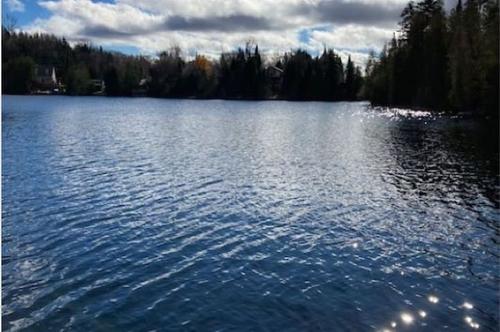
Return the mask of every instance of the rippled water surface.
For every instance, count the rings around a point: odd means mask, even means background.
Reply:
[[[58,97],[7,97],[3,97],[2,126],[2,300],[3,330],[12,331],[352,331],[400,330],[437,331],[497,330],[499,322],[499,234],[497,133],[478,121],[397,110],[370,110],[365,103],[313,103],[202,101]]]

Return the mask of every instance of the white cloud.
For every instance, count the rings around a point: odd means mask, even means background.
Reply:
[[[14,12],[24,12],[25,8],[25,7],[24,3],[20,0],[7,0],[6,3],[9,11]]]
[[[348,24],[348,25],[343,26],[333,29],[333,31],[313,31],[311,37],[314,43],[329,45],[334,45],[339,48],[355,50],[358,49],[367,49],[380,50],[383,46],[392,36],[394,30],[380,28],[372,26],[365,26]]]
[[[90,0],[53,0],[51,1],[39,1],[39,5],[50,11],[51,15],[45,19],[38,19],[23,28],[29,31],[37,31],[63,35],[70,41],[88,40],[98,45],[109,46],[135,46],[143,53],[152,54],[175,45],[180,46],[188,56],[198,52],[215,57],[222,52],[232,50],[250,40],[257,42],[264,53],[281,53],[300,47],[312,52],[320,52],[324,46],[335,48],[343,57],[350,53],[356,63],[362,65],[370,49],[378,51],[391,36],[398,20],[398,15],[406,0],[299,0],[161,0],[153,1],[117,0],[113,3],[94,2]],[[307,38],[300,37],[300,31],[307,31]],[[319,26],[324,27],[320,30],[314,29]]]

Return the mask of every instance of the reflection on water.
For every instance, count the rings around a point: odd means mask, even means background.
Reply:
[[[430,302],[435,304],[439,302],[439,298],[433,295],[430,295],[428,298],[429,302]]]
[[[402,312],[400,315],[400,326],[405,327],[405,330],[415,323],[418,330],[427,329],[432,329],[436,328],[428,325],[426,321],[428,315],[427,311],[419,310],[415,313],[415,317],[412,312]],[[479,329],[480,325],[469,315],[465,315],[464,318],[465,323],[472,329]],[[381,331],[384,332],[395,331],[398,326],[398,321],[391,321],[388,325],[392,328],[382,328]],[[433,295],[429,295],[428,300],[433,304],[437,304],[440,299]],[[470,310],[474,308],[472,304],[468,302],[464,302],[462,306],[465,310]],[[431,315],[433,311],[432,308],[428,308]],[[462,312],[462,314],[466,314],[466,312]],[[432,316],[428,317],[432,319]]]
[[[193,101],[111,98],[19,97],[6,96],[3,101],[2,154],[3,330],[149,331],[153,329],[211,331],[311,331],[332,330],[377,331],[496,330],[499,322],[498,309],[498,159],[497,130],[478,121],[404,110],[370,110],[365,103],[317,103]]]

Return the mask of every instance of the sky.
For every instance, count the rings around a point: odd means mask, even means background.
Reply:
[[[250,41],[259,45],[259,49],[269,59],[293,49],[301,48],[317,55],[324,47],[333,48],[345,60],[349,54],[357,65],[364,66],[370,51],[380,52],[385,42],[389,40],[397,29],[400,14],[408,0],[149,0],[145,1],[135,0],[2,0],[3,16],[8,15],[15,18],[17,28],[29,32],[43,32],[63,36],[72,43],[84,41],[109,49],[131,54],[153,55],[178,45],[188,58],[200,53],[214,58],[223,52],[232,51]]]

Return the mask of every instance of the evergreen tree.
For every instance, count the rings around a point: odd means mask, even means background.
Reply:
[[[349,55],[346,67],[345,90],[345,95],[347,100],[355,100],[357,91],[355,84],[356,84],[355,79],[355,74],[356,74],[354,65],[351,60],[351,58]]]
[[[70,67],[68,71],[68,75],[66,79],[67,83],[67,92],[71,95],[84,95],[89,94],[91,89],[90,82],[91,77],[88,69],[85,64],[81,64]]]
[[[450,105],[457,110],[461,110],[466,104],[467,98],[465,94],[465,78],[469,59],[467,53],[468,50],[466,42],[466,38],[463,23],[463,12],[462,1],[459,0],[456,8],[452,10],[450,17],[450,26],[451,40],[449,50],[450,89],[449,96]]]
[[[104,80],[106,88],[106,94],[109,96],[118,96],[122,93],[121,85],[118,73],[116,68],[114,67],[110,67],[106,72],[104,75]]]
[[[402,12],[401,33],[399,38],[394,38],[377,59],[371,57],[367,64],[366,77],[363,93],[373,104],[398,105],[443,110],[483,112],[488,111],[492,114],[498,115],[498,0],[467,0],[464,5],[460,0],[447,18],[441,0],[424,0],[418,3],[410,2]]]
[[[2,82],[3,88],[5,93],[12,94],[25,94],[30,92],[33,78],[34,74],[35,63],[31,57],[20,57],[12,59],[3,65],[3,73]]]
[[[465,102],[463,107],[468,110],[478,110],[481,104],[481,98],[483,95],[485,87],[485,75],[482,63],[482,46],[481,20],[479,0],[468,0],[465,4],[463,15],[463,28],[465,32],[465,43],[466,47],[464,51],[466,59],[464,75],[465,89],[464,93],[465,97]]]
[[[483,101],[482,106],[485,110],[498,117],[499,105],[499,71],[500,73],[499,63],[499,4],[498,0],[487,0],[484,6],[484,13],[482,18],[483,24],[483,34],[482,38],[483,42],[482,62],[485,73],[485,86],[482,98]]]

